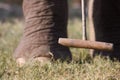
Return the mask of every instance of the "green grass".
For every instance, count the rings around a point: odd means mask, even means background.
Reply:
[[[13,59],[12,55],[19,41],[22,34],[23,28],[23,22],[18,20],[14,20],[13,22],[7,22],[3,24],[0,24],[0,80],[120,80],[120,63],[117,61],[113,62],[107,58],[108,59],[98,56],[93,59],[90,58],[88,54],[88,50],[82,49],[71,48],[71,51],[73,55],[73,60],[72,62],[68,64],[67,62],[62,63],[59,61],[58,61],[41,66],[38,62],[34,63],[27,64],[23,67],[20,68],[18,67]],[[68,29],[69,37],[72,38],[80,38],[82,37],[80,31],[81,33],[81,22],[78,20],[73,21],[69,21]]]

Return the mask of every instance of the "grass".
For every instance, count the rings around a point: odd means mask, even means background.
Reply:
[[[38,62],[34,63],[27,64],[24,66],[20,68],[18,67],[13,59],[12,55],[19,41],[22,34],[23,28],[23,22],[18,20],[15,20],[11,22],[5,22],[4,24],[0,24],[0,80],[120,80],[120,62],[117,61],[113,62],[108,58],[107,59],[100,56],[97,56],[93,59],[90,58],[88,54],[88,50],[82,49],[71,48],[71,51],[73,55],[73,61],[70,63],[69,64],[66,62],[60,63],[62,62],[58,61],[41,66]],[[80,38],[82,37],[80,32],[81,28],[80,26],[81,24],[79,20],[75,20],[73,23],[73,21],[69,21],[68,29],[69,37],[72,38]]]

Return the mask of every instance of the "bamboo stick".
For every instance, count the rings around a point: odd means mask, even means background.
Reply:
[[[82,34],[83,40],[87,40],[87,35],[86,22],[86,0],[81,0],[81,4],[82,12]]]

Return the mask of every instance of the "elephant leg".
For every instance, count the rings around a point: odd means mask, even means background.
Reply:
[[[107,42],[112,43],[114,44],[114,48],[113,52],[96,51],[95,52],[96,52],[103,55],[108,56],[110,56],[112,58],[116,58],[120,60],[120,5],[119,7],[120,2],[119,0],[113,1],[115,0],[94,0],[92,4],[93,8],[92,6],[93,10],[92,8],[92,14],[89,16],[92,16],[92,18],[95,34],[95,39],[96,41]],[[97,53],[93,53],[95,54]]]
[[[35,58],[41,57],[50,58],[53,56],[54,59],[57,60],[55,59],[67,60],[71,60],[71,54],[69,49],[68,48],[58,44],[58,38],[61,37],[67,38],[67,21],[68,11],[67,4],[67,0],[24,0],[23,3],[23,10],[25,18],[25,24],[23,36],[20,43],[15,51],[14,56],[17,59],[22,58],[26,60],[28,60],[32,58],[34,59]]]

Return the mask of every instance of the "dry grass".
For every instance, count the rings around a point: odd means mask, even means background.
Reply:
[[[120,80],[120,64],[118,61],[112,62],[109,58],[105,59],[99,56],[93,59],[90,58],[88,54],[88,50],[72,48],[71,49],[73,56],[73,60],[72,62],[68,64],[67,62],[62,63],[59,61],[58,61],[41,66],[40,65],[39,63],[33,63],[27,64],[23,67],[21,68],[17,67],[15,62],[12,57],[12,55],[16,46],[17,46],[19,39],[20,41],[20,37],[22,34],[22,30],[23,22],[21,21],[16,20],[13,22],[7,22],[3,24],[0,24],[0,80]],[[80,21],[76,20],[73,22],[74,21],[70,21],[68,27],[69,31],[69,37],[72,38],[81,38],[81,34],[80,32],[81,28],[80,25],[81,25]]]

